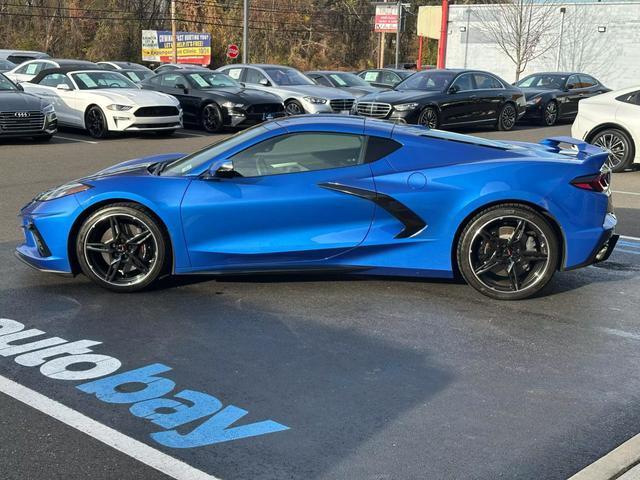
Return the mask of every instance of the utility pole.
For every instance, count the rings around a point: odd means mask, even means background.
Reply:
[[[244,0],[243,11],[243,33],[242,56],[242,62],[246,64],[249,62],[249,0]]]
[[[395,68],[398,70],[399,60],[400,37],[402,18],[402,11],[403,9],[402,0],[398,0],[397,5],[397,24],[396,35],[395,64]]]
[[[565,7],[561,7],[560,10],[561,16],[560,31],[556,63],[556,70],[559,71],[560,69],[561,58],[562,44],[563,36],[564,24],[566,9]]]
[[[172,39],[172,51],[173,63],[177,63],[177,42],[176,19],[176,0],[171,0],[171,17]]]

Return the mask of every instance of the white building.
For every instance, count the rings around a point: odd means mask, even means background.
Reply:
[[[550,32],[546,33],[547,40],[554,46],[542,56],[530,62],[521,77],[532,73],[544,71],[578,71],[593,75],[609,88],[617,89],[640,84],[640,1],[609,1],[603,2],[577,2],[559,3],[551,8],[552,15],[559,15]],[[447,68],[476,68],[493,72],[510,82],[515,81],[515,65],[490,37],[483,26],[488,14],[479,12],[479,9],[498,9],[490,5],[453,5],[450,9],[446,62]],[[549,9],[548,5],[539,8]]]

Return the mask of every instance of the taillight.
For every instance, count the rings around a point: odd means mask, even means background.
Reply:
[[[607,171],[594,175],[585,176],[576,178],[570,182],[571,184],[578,188],[579,188],[596,192],[608,192],[610,185],[610,172]]]

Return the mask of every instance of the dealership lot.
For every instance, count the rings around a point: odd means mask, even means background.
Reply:
[[[165,429],[129,411],[130,404],[109,403],[75,387],[85,382],[59,380],[18,363],[0,347],[0,375],[68,407],[211,476],[224,479],[307,479],[565,478],[640,431],[640,415],[637,408],[640,328],[637,315],[640,238],[640,171],[614,175],[613,186],[620,233],[626,236],[608,262],[578,271],[559,273],[540,298],[503,304],[483,297],[461,283],[395,279],[368,279],[321,275],[176,279],[146,293],[122,296],[106,292],[82,277],[70,279],[36,273],[14,259],[13,250],[21,234],[14,214],[39,191],[129,158],[164,152],[189,152],[211,143],[217,137],[189,129],[169,138],[146,136],[94,140],[75,131],[63,131],[45,146],[17,140],[0,146],[0,263],[4,274],[0,280],[0,316],[71,342],[86,338],[101,343],[92,350],[119,360],[124,371],[158,363],[172,368],[159,376],[175,381],[176,388],[202,392],[249,412],[238,425],[270,419],[289,429],[205,446],[166,446],[150,436]],[[0,392],[0,453],[2,478],[139,478],[169,478],[131,457],[131,451],[119,452]],[[530,141],[569,133],[569,124],[546,128],[522,126],[512,132],[464,131],[489,137]],[[195,421],[178,429],[186,438],[199,423]]]

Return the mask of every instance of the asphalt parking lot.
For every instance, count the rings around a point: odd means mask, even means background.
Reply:
[[[175,428],[172,435],[128,404],[105,401],[77,381],[60,379],[18,362],[0,336],[0,389],[25,387],[67,407],[108,428],[117,444],[120,434],[164,453],[175,463],[176,478],[195,478],[195,468],[207,478],[232,479],[565,479],[640,431],[639,391],[640,329],[638,318],[640,261],[640,170],[613,176],[614,201],[624,237],[608,263],[556,275],[543,296],[520,302],[496,302],[457,282],[308,275],[176,279],[148,292],[129,295],[108,293],[81,277],[70,279],[35,272],[17,261],[12,253],[21,236],[15,213],[41,190],[130,158],[159,153],[192,151],[211,143],[215,137],[191,129],[170,138],[143,136],[95,141],[75,131],[63,131],[48,145],[17,141],[0,144],[0,316],[41,331],[41,338],[60,337],[69,341],[93,340],[93,352],[120,360],[124,372],[156,364],[167,366],[158,376],[175,382],[175,389],[202,392],[246,412],[233,427],[270,420],[288,428],[280,431],[253,430],[253,436],[203,446],[198,430],[207,419],[196,418]],[[146,455],[135,442],[116,450],[50,416],[0,392],[0,479],[171,479],[138,460]],[[569,135],[570,125],[545,128],[522,126],[512,132],[464,131],[488,137],[536,141],[548,136]]]

